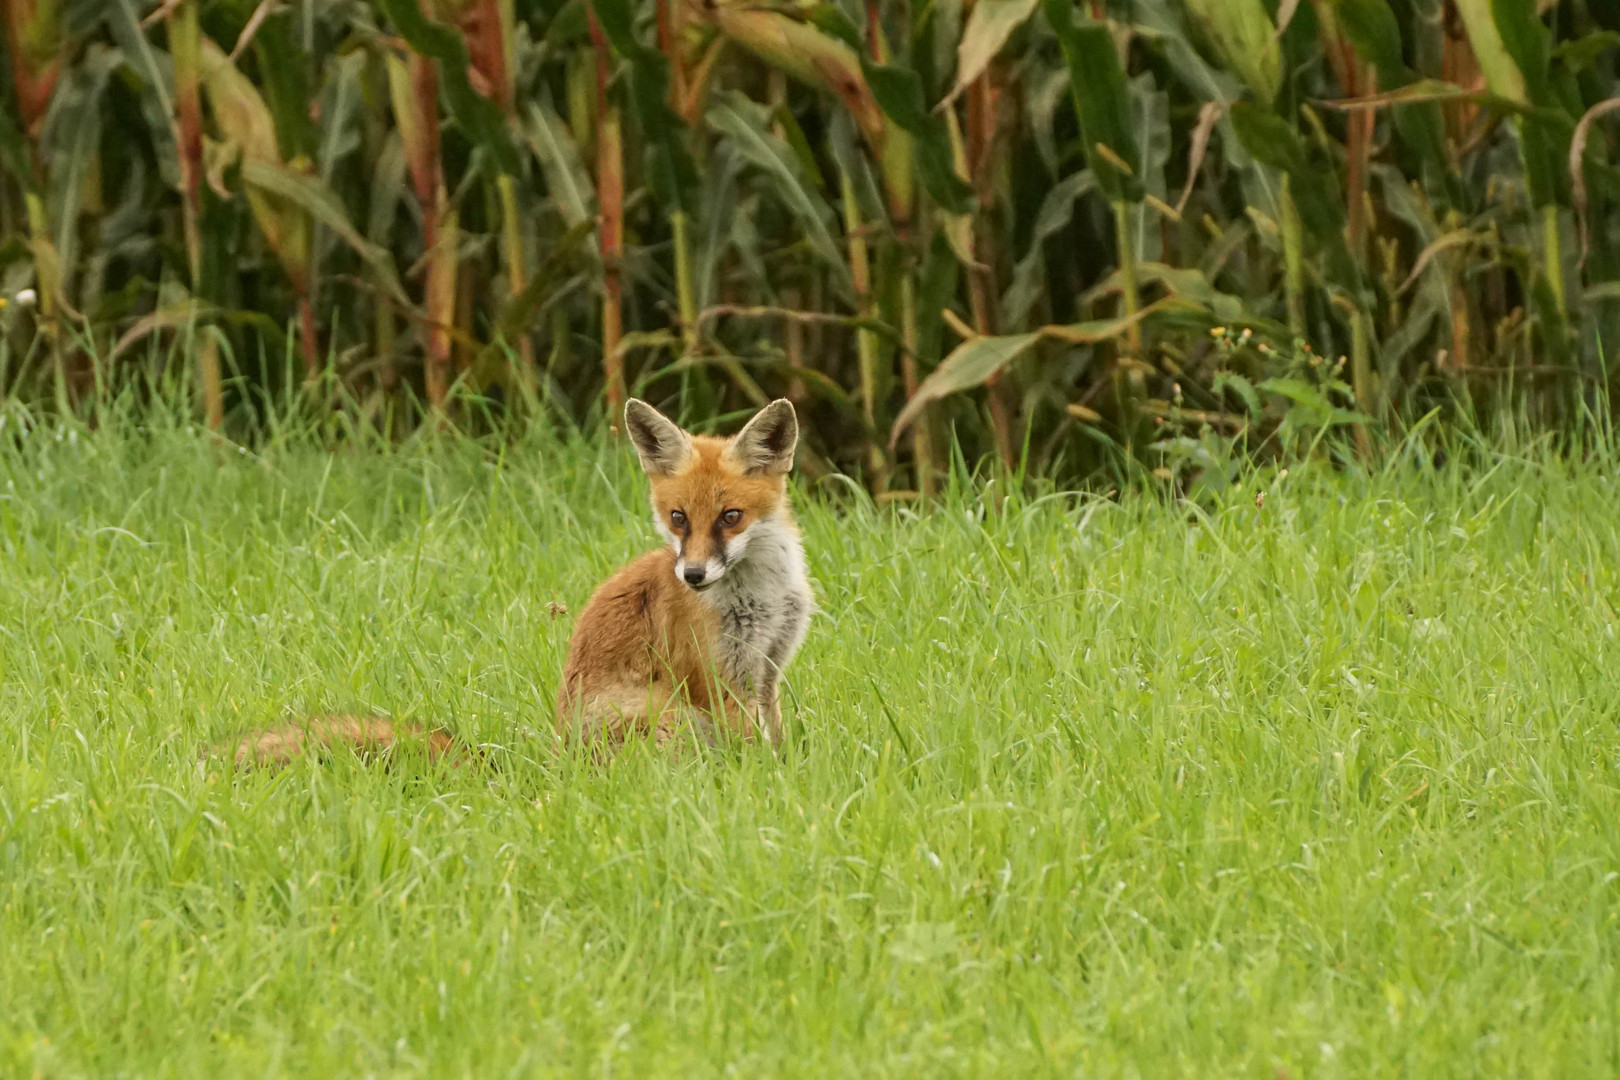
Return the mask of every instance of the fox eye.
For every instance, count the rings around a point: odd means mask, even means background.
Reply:
[[[739,523],[742,517],[742,511],[739,509],[728,509],[721,516],[721,522],[727,526],[734,526]]]
[[[680,510],[674,510],[670,512],[670,518],[672,525],[678,528],[685,526],[687,519],[686,514]]]

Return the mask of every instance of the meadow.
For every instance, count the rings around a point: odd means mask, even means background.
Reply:
[[[640,478],[623,446],[533,437],[502,448],[465,440],[323,454],[293,438],[228,450],[181,426],[19,429],[10,412],[0,469],[0,1072],[18,1077],[533,1076],[1598,1076],[1620,1071],[1620,645],[1615,638],[1620,505],[1612,459],[1572,465],[1535,450],[1433,467],[1400,452],[1376,470],[1300,463],[1191,503],[1143,489],[1114,496],[1037,493],[954,480],[926,514],[830,480],[800,488],[801,515],[822,609],[789,680],[785,749],[729,748],[679,761],[639,747],[601,768],[556,749],[550,706],[572,618],[598,579],[654,542]],[[406,752],[369,765],[350,756],[239,776],[198,766],[199,750],[240,730],[322,710],[370,710],[431,721],[484,748],[488,764],[459,770]]]

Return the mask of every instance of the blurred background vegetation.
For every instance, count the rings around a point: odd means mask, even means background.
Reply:
[[[1191,486],[1228,483],[1239,458],[1319,445],[1346,456],[1376,453],[1378,434],[1431,416],[1568,434],[1609,421],[1610,361],[1620,346],[1619,5],[1606,0],[863,0],[769,3],[693,0],[5,0],[0,189],[0,394],[91,418],[106,400],[169,394],[230,438],[250,441],[288,400],[342,434],[603,422],[633,392],[693,419],[723,418],[783,394],[798,402],[812,436],[802,463],[812,472],[845,471],[896,499],[931,490],[953,456],[1074,478],[1123,466]]]

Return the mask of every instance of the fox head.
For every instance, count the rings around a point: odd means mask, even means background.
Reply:
[[[755,415],[741,431],[730,439],[690,435],[642,400],[631,399],[625,409],[626,430],[651,483],[651,497],[655,524],[675,552],[674,572],[678,580],[695,590],[707,589],[745,558],[750,543],[783,526],[787,512],[785,479],[793,463],[799,428],[792,403],[779,398]]]

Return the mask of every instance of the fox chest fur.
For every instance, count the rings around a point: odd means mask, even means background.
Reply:
[[[773,692],[780,675],[803,641],[814,603],[807,579],[804,556],[796,530],[779,523],[757,526],[758,533],[749,545],[749,557],[700,596],[700,601],[713,610],[716,620],[715,652],[722,674],[736,685],[751,685],[757,693],[769,687]]]

